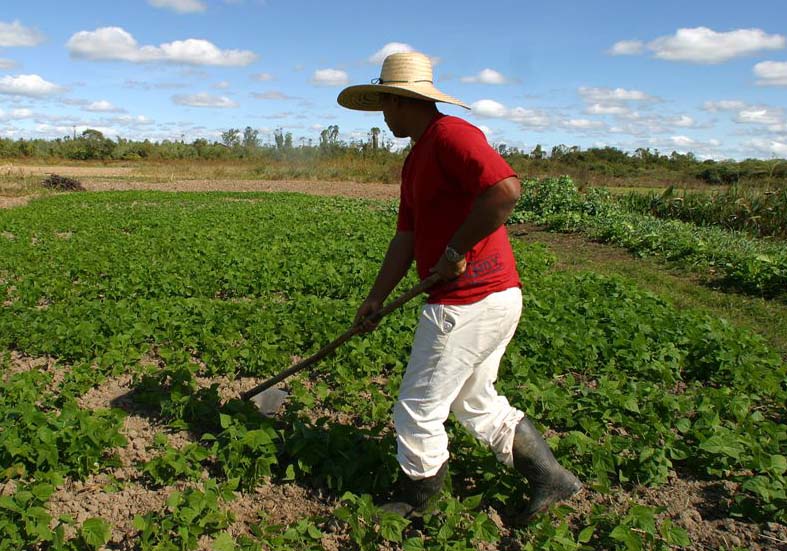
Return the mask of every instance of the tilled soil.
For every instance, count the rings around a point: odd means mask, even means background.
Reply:
[[[112,525],[111,549],[130,550],[134,548],[135,531],[132,524],[134,516],[161,510],[171,492],[199,485],[195,483],[182,483],[161,488],[154,487],[141,475],[140,464],[156,456],[153,441],[158,432],[164,433],[173,447],[179,448],[194,440],[188,432],[174,431],[156,421],[149,413],[135,412],[136,405],[131,400],[131,376],[123,375],[106,381],[85,394],[78,402],[84,408],[120,407],[129,413],[122,430],[129,444],[118,451],[122,466],[82,481],[69,481],[52,496],[48,507],[54,519],[67,513],[79,524],[89,517],[100,516]],[[695,550],[744,548],[756,551],[787,549],[787,527],[777,523],[758,524],[739,521],[728,515],[738,485],[727,481],[694,479],[691,475],[673,473],[671,480],[659,489],[639,486],[626,490],[618,488],[607,494],[600,494],[588,489],[566,502],[574,511],[567,520],[580,528],[596,503],[623,514],[633,502],[666,509],[659,518],[668,518],[688,532]],[[252,526],[264,519],[265,523],[285,525],[307,517],[328,518],[338,504],[338,496],[291,482],[283,483],[263,483],[250,492],[236,492],[236,498],[223,506],[235,516],[229,530],[232,535],[249,534]],[[256,380],[200,377],[197,382],[202,388],[217,383],[222,398],[231,398],[256,384]],[[345,528],[334,523],[324,526],[322,546],[326,549],[345,549],[349,545]],[[490,507],[486,511],[500,528],[503,547],[513,549],[519,548],[513,537],[513,520]],[[316,403],[318,414],[331,416],[331,422],[355,423],[346,413],[335,415],[328,409]],[[200,548],[210,549],[211,538],[202,538]],[[11,490],[0,487],[0,494]]]
[[[113,527],[109,548],[130,551],[135,548],[136,529],[132,525],[135,516],[162,510],[170,493],[192,487],[199,487],[197,483],[185,482],[163,487],[155,487],[142,473],[141,466],[159,454],[154,445],[156,434],[166,434],[169,445],[178,449],[196,440],[188,431],[174,431],[156,419],[155,415],[139,407],[133,400],[131,374],[108,379],[82,396],[78,401],[81,408],[92,409],[116,407],[128,412],[121,431],[128,441],[126,446],[117,450],[121,466],[81,481],[69,480],[52,495],[47,506],[52,517],[52,528],[63,514],[70,516],[78,525],[92,517],[104,518]],[[235,492],[235,499],[222,506],[235,518],[228,531],[233,535],[250,534],[250,527],[264,519],[266,523],[285,525],[309,516],[328,517],[338,503],[338,498],[294,483],[260,484],[250,493]],[[221,399],[236,398],[242,392],[262,381],[255,378],[233,379],[224,376],[213,378],[200,377],[196,380],[202,388],[218,383]],[[327,549],[345,549],[347,537],[341,529],[324,536],[323,546]],[[31,369],[35,365],[44,365],[45,361],[21,361],[18,369]],[[204,537],[200,542],[200,549],[211,549],[212,540]],[[12,487],[0,486],[0,494],[13,491]],[[73,527],[67,527],[66,534],[69,538],[75,534]],[[205,470],[201,478],[206,479],[210,474]]]

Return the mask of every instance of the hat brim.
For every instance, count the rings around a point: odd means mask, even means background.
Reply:
[[[463,102],[439,91],[432,84],[408,84],[407,88],[402,86],[378,84],[358,85],[347,87],[338,95],[337,102],[342,106],[349,109],[364,111],[382,111],[381,94],[391,94],[428,101],[448,103],[460,106],[468,110],[471,108]]]

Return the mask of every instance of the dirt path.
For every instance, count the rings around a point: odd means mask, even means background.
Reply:
[[[271,181],[249,180],[179,180],[154,183],[142,182],[86,180],[82,183],[88,191],[98,191],[153,190],[175,192],[198,192],[219,191],[242,192],[295,192],[323,196],[342,196],[375,199],[394,199],[399,197],[399,187],[396,185],[371,183],[312,181]]]
[[[108,191],[150,190],[172,192],[204,192],[217,191],[240,192],[294,192],[322,196],[340,196],[381,200],[395,199],[399,197],[399,186],[390,184],[346,182],[312,181],[272,181],[250,180],[179,180],[159,182],[140,182],[94,178],[84,178],[80,180],[86,190],[95,192]],[[36,194],[9,196],[0,195],[0,209],[26,205]],[[106,173],[101,175],[107,177]]]
[[[10,208],[24,205],[34,196],[15,196],[11,197],[7,196],[0,196],[0,208]]]

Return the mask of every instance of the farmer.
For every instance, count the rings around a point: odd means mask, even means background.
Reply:
[[[520,196],[520,183],[510,165],[489,146],[482,131],[462,119],[441,114],[436,107],[436,101],[469,107],[433,86],[431,60],[420,52],[390,54],[384,61],[379,79],[368,85],[349,86],[340,93],[337,103],[350,109],[383,112],[386,123],[395,137],[409,137],[415,142],[403,165],[400,203],[397,226],[373,287],[357,312],[358,323],[375,314],[415,261],[421,280],[437,271],[443,279],[432,289],[419,319],[410,358],[394,409],[399,464],[405,475],[396,498],[382,508],[407,516],[423,512],[442,489],[449,458],[444,424],[450,412],[476,437],[491,447],[500,461],[520,472],[529,482],[529,502],[524,514],[528,519],[582,489],[580,481],[557,462],[540,433],[526,417],[494,389],[499,362],[516,329],[522,308],[521,284],[504,224]],[[376,325],[366,320],[364,330],[371,331]]]

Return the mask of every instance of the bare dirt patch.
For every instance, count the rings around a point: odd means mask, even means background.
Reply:
[[[333,499],[324,497],[318,492],[293,483],[259,485],[252,493],[242,494],[238,493],[236,499],[228,504],[227,509],[235,516],[235,521],[230,528],[232,535],[249,534],[249,526],[259,522],[261,516],[270,524],[286,525],[297,521],[302,518],[314,516],[328,516],[338,503]]]
[[[161,182],[142,182],[101,180],[87,180],[82,183],[88,191],[107,191],[152,190],[174,192],[201,192],[218,191],[241,192],[294,192],[322,196],[341,196],[376,199],[394,199],[399,197],[399,186],[389,184],[346,182],[312,181],[271,181],[249,180],[181,180]]]
[[[62,382],[67,372],[67,368],[58,365],[56,359],[51,357],[33,357],[14,351],[10,351],[10,360],[2,374],[2,382],[5,383],[15,374],[36,370],[48,373],[52,375],[52,380],[48,387],[52,388],[57,388]]]
[[[121,409],[127,413],[121,433],[128,439],[128,445],[119,451],[119,458],[127,472],[113,473],[125,478],[139,474],[135,467],[136,464],[148,461],[155,455],[154,440],[158,433],[165,433],[170,445],[179,449],[194,440],[188,431],[173,431],[168,427],[158,423],[154,415],[140,407],[133,399],[132,375],[125,374],[118,377],[111,377],[79,398],[77,402],[80,407],[92,410],[114,408]]]
[[[10,208],[22,206],[26,205],[33,196],[0,196],[0,209],[5,208]]]
[[[547,245],[551,249],[562,252],[575,251],[585,257],[591,257],[599,262],[612,261],[631,261],[634,257],[624,249],[590,240],[580,234],[570,233],[551,232],[540,226],[533,224],[513,224],[508,227],[509,236],[527,243],[539,243]],[[555,267],[559,270],[571,269],[573,265],[570,260],[569,255],[559,255]]]
[[[31,165],[16,165],[10,164],[0,167],[0,175],[16,176],[22,178],[28,176],[48,175],[54,173],[74,178],[87,177],[117,177],[133,175],[137,169],[133,167],[101,166],[78,166],[56,165],[33,166]]]
[[[192,441],[191,435],[183,431],[173,431],[161,425],[147,412],[141,411],[130,396],[133,381],[130,373],[116,377],[112,377],[87,392],[77,400],[78,406],[88,409],[121,408],[128,413],[120,431],[127,439],[127,445],[117,450],[120,466],[82,481],[67,480],[50,499],[47,507],[54,520],[61,515],[70,515],[79,526],[84,520],[94,517],[104,518],[112,527],[111,543],[115,549],[133,549],[136,530],[133,526],[133,517],[162,509],[170,493],[194,484],[186,483],[161,488],[149,486],[138,466],[150,460],[158,453],[154,446],[154,439],[158,433],[165,433],[170,445],[178,449]],[[69,528],[66,535],[73,535],[73,529]]]
[[[62,515],[68,515],[79,525],[89,518],[104,518],[112,527],[111,542],[121,546],[114,548],[133,549],[133,542],[136,531],[133,526],[134,515],[143,515],[149,511],[159,510],[164,506],[167,496],[178,488],[152,489],[136,483],[123,484],[117,491],[106,491],[112,479],[104,473],[81,481],[68,481],[51,496],[47,507],[51,516],[55,519]]]
[[[208,388],[215,384],[218,385],[218,393],[222,401],[234,399],[238,399],[241,393],[251,389],[266,380],[262,378],[247,376],[237,378],[233,378],[225,376],[219,376],[207,377],[199,376],[194,378],[200,388]]]
[[[183,180],[160,182],[140,182],[116,180],[83,179],[82,183],[86,191],[116,191],[147,190],[173,192],[208,192],[215,191],[238,192],[290,192],[321,196],[337,196],[383,200],[391,200],[399,198],[399,186],[390,184],[345,182],[311,181],[271,181],[249,180]],[[24,196],[0,196],[0,208],[11,208],[25,205],[36,195]],[[239,201],[255,201],[252,199],[235,199]]]

